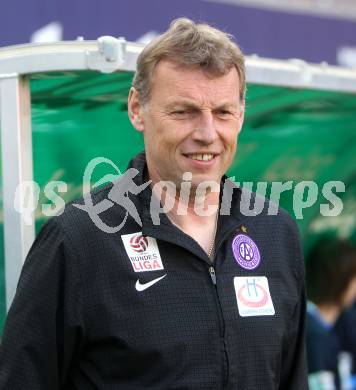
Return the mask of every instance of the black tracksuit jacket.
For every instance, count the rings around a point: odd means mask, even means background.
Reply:
[[[113,389],[176,389],[307,390],[307,376],[304,337],[305,313],[304,268],[296,225],[286,212],[280,210],[277,216],[267,216],[265,212],[249,218],[240,212],[241,190],[236,187],[233,192],[231,214],[219,216],[213,267],[207,255],[195,241],[176,227],[162,213],[159,226],[153,224],[150,215],[151,191],[150,187],[131,197],[141,217],[142,227],[129,217],[121,230],[113,234],[106,233],[97,228],[86,212],[69,204],[61,215],[49,220],[38,235],[24,265],[13,304],[6,320],[0,353],[0,390]],[[234,284],[235,277],[267,278],[275,315],[240,316]],[[163,267],[136,272],[125,249],[121,235],[141,233],[157,243]],[[254,270],[246,270],[237,263],[232,250],[232,241],[240,233],[251,238],[259,249],[261,262]],[[99,216],[107,225],[118,226],[125,216],[124,208],[116,204]],[[141,153],[129,164],[140,172],[135,179],[137,184],[144,183],[145,157]],[[106,199],[112,184],[92,194],[94,204]],[[147,247],[147,238],[134,244],[142,251]],[[138,283],[146,287],[142,292],[136,289]],[[146,283],[156,280],[148,289]]]

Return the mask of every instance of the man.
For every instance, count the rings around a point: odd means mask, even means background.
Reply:
[[[1,354],[0,383],[3,389],[234,389],[249,390],[266,389],[307,390],[304,342],[304,313],[305,307],[303,262],[295,224],[285,212],[279,211],[278,215],[245,216],[240,209],[245,207],[241,190],[224,176],[235,155],[238,134],[241,129],[244,113],[245,75],[244,60],[240,50],[226,34],[207,25],[196,24],[186,18],[172,22],[169,30],[147,46],[138,59],[137,70],[128,99],[128,113],[133,126],[144,135],[145,151],[130,162],[129,169],[136,169],[135,185],[151,184],[141,192],[129,195],[138,212],[142,224],[128,215],[119,203],[99,215],[108,226],[116,226],[127,216],[125,226],[117,233],[109,234],[98,229],[84,211],[67,204],[64,214],[48,222],[41,231],[26,260],[15,299],[6,323]],[[95,204],[105,201],[113,187],[109,185],[91,195]]]

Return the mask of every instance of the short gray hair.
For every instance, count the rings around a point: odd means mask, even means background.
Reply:
[[[142,104],[148,103],[150,95],[150,84],[153,72],[157,64],[163,59],[167,59],[183,66],[200,68],[205,70],[214,76],[221,76],[227,74],[234,66],[239,74],[240,87],[239,92],[241,101],[245,98],[246,83],[244,58],[240,48],[233,40],[232,36],[207,24],[197,24],[191,20],[186,18],[179,18],[171,22],[169,30],[157,37],[147,45],[138,57],[136,74],[135,74],[132,85],[138,92]]]

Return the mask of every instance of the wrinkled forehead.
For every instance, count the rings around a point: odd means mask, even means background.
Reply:
[[[238,75],[238,71],[234,65],[232,65],[229,67],[221,69],[213,66],[198,64],[190,64],[188,65],[178,60],[173,59],[163,58],[155,65],[151,72],[150,79],[151,82],[157,79],[157,74],[160,75],[163,71],[168,72],[185,73],[189,73],[193,72],[200,73],[204,74],[206,78],[211,79],[218,78],[223,76],[229,73],[234,69]]]
[[[235,95],[238,101],[240,86],[239,76],[235,67],[231,67],[225,74],[219,74],[206,68],[198,66],[186,66],[170,60],[162,60],[156,66],[153,72],[150,85],[151,93],[151,97],[156,95],[157,93],[162,94],[168,99],[175,95],[186,97],[191,97],[209,95],[219,97],[225,96],[232,99]]]

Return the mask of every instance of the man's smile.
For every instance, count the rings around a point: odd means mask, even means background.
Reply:
[[[214,154],[210,153],[198,153],[194,154],[190,154],[185,156],[187,157],[194,160],[203,161],[210,161],[215,157]]]

